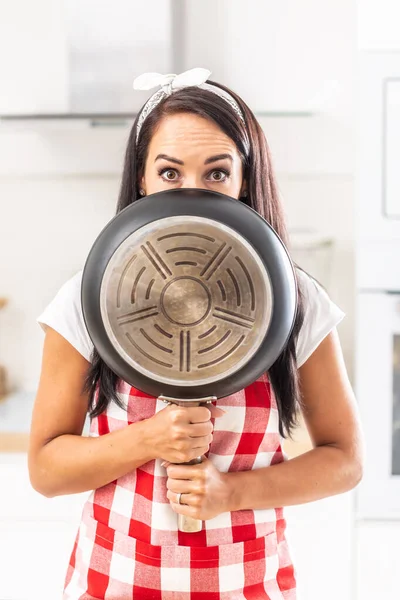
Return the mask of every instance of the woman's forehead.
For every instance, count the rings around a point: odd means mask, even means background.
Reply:
[[[216,123],[197,115],[186,113],[178,113],[178,114],[167,116],[162,119],[151,140],[149,150],[149,157],[160,153],[167,154],[174,156],[178,153],[197,153],[220,154],[225,153],[238,154],[235,143],[222,131]]]

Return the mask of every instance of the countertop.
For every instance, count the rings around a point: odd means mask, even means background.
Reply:
[[[5,453],[22,452],[26,452],[28,448],[31,419],[32,411],[35,397],[33,393],[21,392],[17,392],[8,395],[0,400],[0,452]]]

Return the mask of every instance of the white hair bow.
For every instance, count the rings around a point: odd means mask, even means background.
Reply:
[[[212,71],[202,68],[194,68],[178,75],[174,74],[163,75],[158,73],[145,73],[139,76],[134,80],[133,87],[136,90],[149,90],[156,87],[160,87],[146,102],[139,115],[136,128],[136,140],[138,140],[141,129],[145,120],[148,116],[161,101],[165,97],[170,95],[175,91],[192,86],[197,86],[210,91],[224,99],[238,115],[244,123],[244,117],[235,99],[226,91],[214,85],[206,83]]]
[[[133,86],[135,90],[149,90],[154,88],[160,86],[166,94],[170,95],[175,90],[191,86],[198,86],[206,82],[211,73],[209,70],[202,68],[193,68],[178,75],[176,74],[168,74],[164,75],[157,73],[145,73],[137,77],[134,81]]]

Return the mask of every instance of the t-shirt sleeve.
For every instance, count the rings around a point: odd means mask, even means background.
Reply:
[[[86,360],[90,362],[93,346],[84,321],[81,302],[81,293],[82,271],[80,271],[62,286],[54,298],[37,319],[37,321],[45,332],[48,326],[55,330],[75,348]]]
[[[297,340],[296,351],[298,368],[302,366],[316,349],[323,340],[344,318],[345,314],[330,298],[326,291],[312,278],[302,271],[297,270],[299,285],[304,297],[305,309],[304,321]]]

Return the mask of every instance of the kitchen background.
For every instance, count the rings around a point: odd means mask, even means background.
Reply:
[[[200,65],[211,69],[214,78],[238,91],[257,114],[269,141],[289,224],[294,258],[326,286],[331,296],[348,315],[338,328],[347,366],[360,406],[368,450],[365,479],[355,492],[289,510],[289,533],[297,564],[300,589],[304,600],[363,600],[399,597],[400,588],[394,563],[400,539],[400,205],[400,35],[398,29],[400,9],[396,0],[288,0],[201,0],[115,0],[111,3],[100,0],[0,0],[0,397],[0,600],[53,600],[58,597],[85,494],[45,500],[30,488],[26,465],[26,453],[31,411],[39,376],[43,335],[35,320],[62,284],[82,267],[95,237],[114,213],[125,146],[133,113],[141,106],[147,94],[132,91],[132,79],[143,71],[178,72]],[[286,450],[292,456],[310,447],[307,434],[302,427]]]

